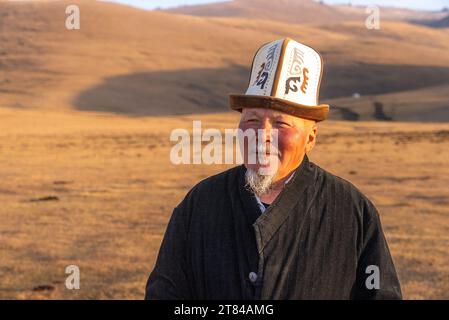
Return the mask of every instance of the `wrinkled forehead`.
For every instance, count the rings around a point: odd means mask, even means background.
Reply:
[[[282,119],[284,121],[288,121],[295,124],[295,126],[302,127],[308,126],[312,126],[316,125],[316,121],[302,118],[280,111],[266,108],[243,108],[241,115],[240,122],[244,121],[251,117],[256,117],[260,119],[265,119],[265,118],[269,119],[276,120]]]
[[[243,108],[241,117],[243,118],[247,116],[267,117],[270,118],[280,118],[278,117],[286,118],[299,119],[299,118],[289,114],[279,111],[266,108]]]

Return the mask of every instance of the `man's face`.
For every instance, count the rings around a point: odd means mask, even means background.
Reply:
[[[247,168],[258,172],[266,166],[273,166],[273,162],[276,161],[276,171],[273,182],[285,177],[300,164],[305,154],[313,148],[317,131],[315,121],[300,118],[281,112],[264,108],[243,108],[239,128],[244,132],[249,129],[255,130],[256,134],[255,141],[244,140],[244,163]],[[257,150],[258,155],[262,152],[267,156],[268,164],[260,163],[260,161],[248,161],[248,152],[256,151],[255,143],[260,149]],[[276,142],[272,135],[277,131],[277,150],[272,146],[276,147]],[[263,130],[263,135],[257,135],[258,130]],[[262,148],[266,145],[266,149]]]

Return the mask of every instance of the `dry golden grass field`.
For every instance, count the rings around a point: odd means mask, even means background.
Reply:
[[[175,166],[169,162],[170,142],[169,135],[172,128],[191,128],[193,119],[202,121],[204,127],[233,128],[238,120],[238,113],[155,118],[149,117],[135,119],[99,114],[41,112],[0,109],[3,124],[0,136],[0,199],[1,205],[0,240],[0,298],[126,299],[143,297],[145,281],[153,265],[166,224],[173,208],[191,187],[201,179],[223,170],[226,166],[190,165]],[[447,299],[449,290],[449,232],[448,191],[449,177],[448,156],[449,130],[447,125],[374,122],[329,121],[320,124],[318,144],[311,155],[312,160],[324,168],[351,181],[372,199],[380,211],[384,228],[402,284],[405,299]],[[65,267],[71,264],[79,265],[81,275],[81,290],[65,289]]]
[[[173,165],[170,161],[170,132],[176,128],[192,129],[192,120],[201,120],[204,128],[235,128],[240,114],[227,111],[227,94],[244,91],[253,54],[262,43],[283,37],[289,37],[316,47],[323,54],[325,65],[322,100],[331,104],[331,119],[320,124],[317,145],[310,156],[321,167],[352,182],[373,201],[378,208],[406,299],[449,299],[449,54],[449,28],[432,28],[407,22],[405,18],[431,19],[430,13],[394,10],[386,11],[389,17],[378,31],[366,30],[362,17],[364,11],[354,8],[309,5],[302,24],[291,17],[285,21],[268,15],[269,7],[257,12],[248,9],[249,0],[241,0],[221,16],[213,15],[217,7],[197,7],[183,15],[168,11],[146,11],[119,5],[88,0],[68,1],[0,2],[0,299],[141,299],[170,215],[189,189],[200,180],[229,167],[224,165]],[[64,28],[65,6],[77,3],[81,10],[81,30],[69,31]],[[67,290],[65,268],[73,264],[80,266],[81,290]],[[322,17],[327,23],[319,24],[314,17]]]

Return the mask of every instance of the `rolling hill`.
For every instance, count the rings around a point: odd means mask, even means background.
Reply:
[[[207,17],[237,17],[251,19],[255,19],[274,20],[287,23],[320,25],[327,24],[333,24],[344,21],[364,21],[368,15],[366,12],[366,6],[347,5],[330,5],[326,4],[322,1],[310,0],[281,0],[277,1],[267,0],[234,0],[208,4],[196,5],[186,5],[167,9],[164,11],[180,14]],[[380,11],[381,19],[387,21],[438,20],[447,14],[443,12],[420,11],[402,8],[380,6]]]
[[[437,28],[449,28],[449,14],[446,14],[448,15],[440,19],[428,20],[420,21],[416,22],[430,27]]]
[[[227,110],[227,94],[245,91],[250,62],[255,51],[262,43],[287,36],[315,47],[324,55],[325,71],[322,87],[322,100],[340,99],[341,108],[348,108],[357,114],[357,104],[350,98],[354,93],[382,100],[383,95],[427,89],[419,92],[440,95],[438,99],[418,95],[413,102],[423,101],[426,107],[436,99],[439,109],[445,98],[444,90],[431,90],[449,85],[449,32],[445,29],[434,29],[402,22],[383,22],[380,30],[366,30],[363,21],[348,21],[322,26],[295,24],[269,20],[222,17],[204,17],[181,15],[158,11],[146,11],[115,4],[85,0],[81,1],[21,2],[0,2],[0,94],[0,107],[58,110],[76,110],[109,112],[134,116],[218,112]],[[66,18],[65,7],[73,3],[79,4],[81,14],[81,30],[66,30],[64,23]],[[409,119],[407,105],[403,104],[392,116],[394,120]],[[449,114],[440,111],[434,120],[449,121]],[[341,112],[333,112],[331,116],[337,119],[343,117]],[[362,118],[371,113],[360,112]],[[322,5],[309,3],[314,8]]]

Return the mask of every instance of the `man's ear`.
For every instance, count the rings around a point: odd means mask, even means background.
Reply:
[[[307,138],[306,144],[305,147],[305,152],[307,153],[311,151],[314,147],[316,142],[316,138],[318,130],[316,123],[312,124],[314,125],[311,125]]]

